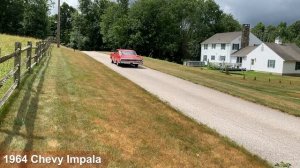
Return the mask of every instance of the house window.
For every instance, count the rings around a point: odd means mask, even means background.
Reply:
[[[254,65],[255,61],[254,59],[251,59],[251,65]]]
[[[211,60],[215,60],[215,56],[211,56]]]
[[[295,70],[300,70],[300,62],[296,62]]]
[[[268,68],[275,68],[275,60],[268,60]]]
[[[237,59],[236,63],[242,63],[242,57],[237,57]]]
[[[207,61],[207,55],[204,55],[203,57],[203,61]]]
[[[207,50],[208,48],[208,44],[204,44],[204,50]]]
[[[216,49],[216,44],[212,44],[212,49]]]
[[[233,44],[232,46],[232,50],[239,50],[239,44]]]
[[[226,59],[226,57],[224,56],[220,56],[220,61],[225,61]]]
[[[226,44],[221,44],[221,49],[224,50],[226,49]]]

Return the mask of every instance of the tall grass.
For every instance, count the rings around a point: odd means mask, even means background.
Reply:
[[[0,57],[13,53],[15,49],[15,42],[21,42],[23,49],[26,45],[27,47],[27,42],[30,41],[35,45],[35,44],[38,40],[38,39],[26,37],[15,36],[3,34],[0,34]],[[2,79],[13,69],[14,65],[14,59],[10,59],[10,60],[0,64],[0,80]],[[13,78],[10,78],[0,90],[0,99],[2,98],[12,84],[13,82]],[[26,53],[22,53],[21,60],[23,63],[23,68],[24,66],[24,62],[26,55]]]

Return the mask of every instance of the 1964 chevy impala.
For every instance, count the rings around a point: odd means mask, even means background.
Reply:
[[[139,56],[134,50],[120,49],[118,49],[117,52],[115,52],[111,53],[110,58],[111,58],[111,62],[116,64],[118,65],[122,64],[133,65],[136,67],[138,67],[138,65],[142,65],[143,63],[143,57]]]

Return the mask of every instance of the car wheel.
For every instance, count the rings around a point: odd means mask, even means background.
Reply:
[[[134,66],[135,68],[139,68],[137,67],[140,65],[136,64]]]
[[[114,64],[113,58],[112,60],[111,58],[111,63]]]

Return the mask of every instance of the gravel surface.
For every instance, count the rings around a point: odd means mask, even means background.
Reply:
[[[83,52],[86,54],[127,78],[151,93],[157,96],[161,99],[191,118],[214,129],[222,135],[227,136],[238,144],[244,147],[249,151],[274,164],[282,161],[290,163],[296,168],[300,168],[300,118],[295,117],[264,106],[263,106],[234,97],[209,88],[198,85],[161,72],[156,71],[142,66],[140,68],[120,67],[110,63],[110,59],[107,55],[96,52]]]

